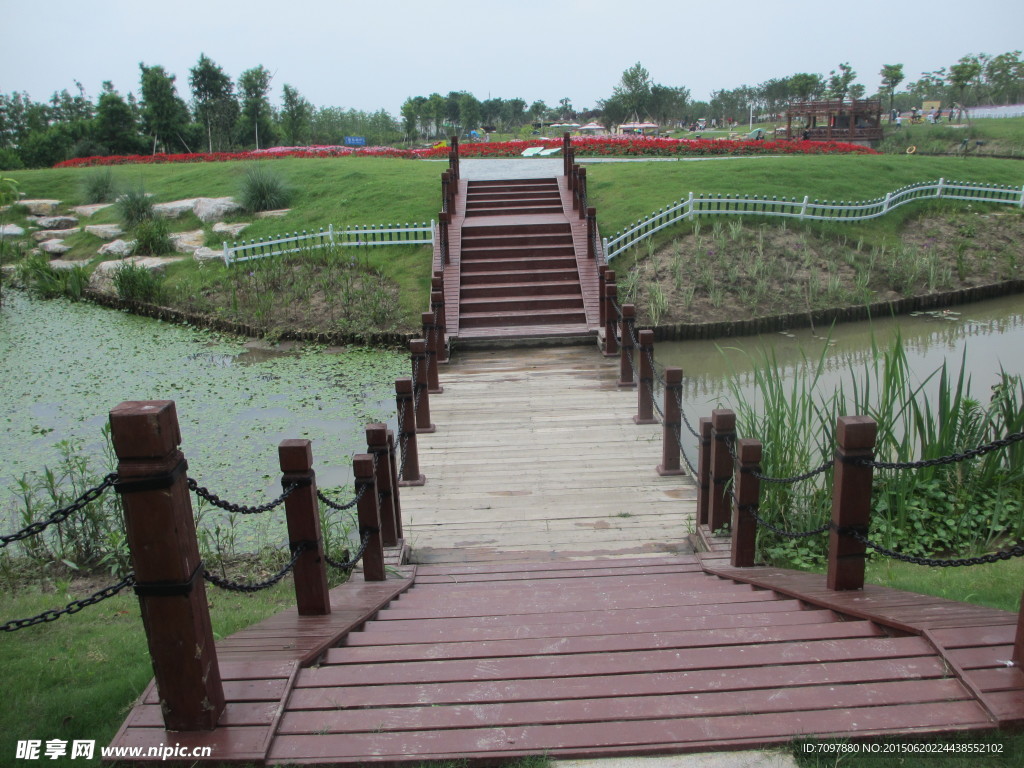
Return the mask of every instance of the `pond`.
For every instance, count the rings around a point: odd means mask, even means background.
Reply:
[[[0,431],[0,491],[5,509],[9,507],[11,486],[22,475],[58,465],[60,441],[74,441],[100,475],[108,471],[103,430],[110,410],[124,400],[174,399],[181,426],[183,451],[189,463],[189,476],[230,502],[258,504],[280,493],[279,442],[287,438],[310,438],[319,487],[339,486],[351,481],[351,455],[365,450],[365,423],[394,421],[394,378],[409,375],[408,356],[381,350],[350,349],[335,351],[312,347],[283,352],[188,327],[176,326],[84,303],[35,300],[18,291],[5,290],[0,315]]]

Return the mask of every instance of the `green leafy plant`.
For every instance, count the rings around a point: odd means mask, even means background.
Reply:
[[[134,237],[136,242],[134,253],[138,255],[163,255],[174,251],[174,246],[169,234],[169,229],[166,221],[160,218],[155,218],[141,221],[135,226]]]

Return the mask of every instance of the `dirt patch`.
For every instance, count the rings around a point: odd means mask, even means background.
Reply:
[[[734,321],[835,307],[853,306],[956,290],[1021,277],[1024,272],[1024,254],[1019,244],[1024,238],[1024,212],[977,212],[969,209],[928,213],[907,222],[898,237],[871,244],[851,230],[849,235],[830,236],[792,225],[731,219],[696,224],[692,232],[681,236],[659,250],[644,253],[641,245],[635,267],[622,274],[630,262],[616,263],[620,301],[636,304],[640,325]]]

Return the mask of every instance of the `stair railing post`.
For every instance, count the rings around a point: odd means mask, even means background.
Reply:
[[[365,535],[369,537],[362,559],[364,581],[382,581],[386,580],[377,485],[373,457],[368,454],[356,454],[353,459],[353,470],[356,493],[363,492],[357,504],[359,532],[361,540]]]
[[[414,339],[409,342],[414,383],[414,398],[416,418],[416,433],[432,433],[436,431],[435,425],[431,423],[429,399],[428,365],[426,349],[426,341],[422,339]]]
[[[439,216],[438,223],[441,249],[441,255],[443,260],[443,264],[449,264],[451,260],[450,255],[449,228],[449,224],[451,216],[448,212],[440,211]]]
[[[681,426],[681,414],[678,398],[681,393],[683,372],[681,368],[675,367],[665,367],[664,372],[664,399],[663,410],[664,414],[662,448],[662,462],[655,469],[660,476],[669,476],[685,474],[680,464],[681,447],[679,443],[679,438]]]
[[[620,377],[617,383],[618,387],[632,387],[637,386],[634,377],[634,349],[633,338],[635,322],[635,304],[624,304],[622,308],[622,316],[620,326]]]
[[[732,533],[731,564],[735,567],[752,567],[755,563],[755,552],[757,524],[750,510],[758,504],[760,495],[760,480],[753,474],[760,471],[763,449],[760,441],[753,439],[739,439],[737,443],[737,458],[734,477],[734,503],[732,513]]]
[[[569,159],[570,161],[571,140],[569,132],[563,132],[563,175],[568,176],[570,165]]]
[[[449,188],[450,186],[450,173],[446,171],[441,174],[442,207],[442,212],[447,212],[451,209],[449,208],[450,200]]]
[[[611,268],[606,264],[601,264],[598,269],[598,293],[599,315],[599,324],[602,328],[606,325],[607,319],[607,306],[606,302],[605,289],[608,279],[607,275]],[[612,280],[614,283],[614,272],[612,272]]]
[[[328,615],[331,611],[331,607],[323,548],[316,484],[311,445],[311,441],[307,439],[287,439],[280,442],[278,450],[283,489],[294,484],[298,485],[284,501],[290,547],[294,550],[297,545],[305,543],[306,548],[299,556],[293,568],[293,574],[297,608],[299,615]]]
[[[700,417],[698,431],[700,436],[699,445],[697,488],[697,516],[699,525],[709,525],[710,498],[712,485],[711,476],[712,430],[712,422],[710,417]]]
[[[191,502],[186,475],[187,463],[179,448],[181,437],[174,401],[126,401],[109,412],[112,445],[119,462],[117,492],[121,493],[127,539],[136,581],[136,588],[166,729],[178,731],[214,730],[226,705],[209,612]]]
[[[638,335],[638,339],[640,346],[638,353],[639,357],[639,366],[638,401],[637,414],[632,418],[636,424],[654,424],[658,422],[653,413],[653,398],[654,370],[652,365],[654,344],[654,332],[650,330],[641,330]]]
[[[571,187],[572,191],[573,210],[577,211],[579,207],[580,167],[576,163],[572,167],[572,171],[571,175],[572,183]]]
[[[587,203],[588,199],[587,194],[587,186],[586,167],[580,167],[579,174],[580,174],[579,191],[580,204],[579,205],[579,218],[584,219],[587,214]]]
[[[605,292],[607,307],[606,311],[605,338],[605,343],[603,353],[605,357],[616,356],[618,353],[618,345],[616,337],[616,329],[618,324],[617,297],[617,286],[613,280],[614,276],[611,281],[607,282],[605,288]],[[612,273],[606,273],[606,281],[609,279],[607,275]]]
[[[404,469],[398,486],[423,486],[427,479],[420,473],[418,458],[416,434],[416,418],[414,394],[414,383],[412,377],[402,377],[395,380],[396,402],[399,419],[400,431],[398,437],[402,455],[402,464]]]
[[[736,422],[735,413],[728,409],[714,409],[711,416],[712,434],[711,459],[711,481],[709,497],[708,526],[712,533],[725,528],[730,519],[730,508],[726,501],[726,486],[733,475],[733,461],[729,449],[729,442],[735,440],[736,432]]]
[[[596,258],[596,251],[595,247],[596,237],[596,208],[592,207],[587,207],[587,255],[590,260]]]
[[[393,485],[393,473],[391,465],[391,455],[388,442],[388,430],[385,423],[371,423],[366,426],[367,453],[373,456],[376,467],[375,476],[379,500],[380,538],[384,547],[393,547],[398,545],[397,514],[396,510],[397,490]]]
[[[1011,657],[1018,667],[1024,664],[1024,598],[1022,598],[1021,609],[1019,610],[1017,627],[1015,637],[1014,649]]]
[[[436,362],[441,363],[448,361],[448,352],[446,342],[446,309],[445,305],[443,276],[439,273],[435,273],[432,279],[432,289],[430,298],[435,337]],[[443,388],[440,384],[438,378],[436,389],[438,393],[443,392]],[[439,371],[435,374],[439,377]]]
[[[441,392],[439,380],[438,365],[437,335],[434,320],[434,312],[421,313],[423,336],[426,343],[426,361],[428,390],[429,394],[437,394]]]
[[[388,429],[386,434],[389,454],[389,464],[391,472],[391,483],[393,504],[395,516],[395,530],[397,539],[400,541],[404,538],[402,519],[398,472],[399,468],[398,455],[395,434],[392,430]]]
[[[863,588],[867,546],[839,530],[852,530],[867,536],[870,518],[873,467],[860,464],[859,460],[873,460],[877,429],[876,421],[866,416],[846,416],[838,418],[836,432],[836,451],[833,473],[832,520],[833,527],[829,535],[827,574],[827,587],[832,590],[857,590]]]

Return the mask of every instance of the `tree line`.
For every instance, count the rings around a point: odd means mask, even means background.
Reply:
[[[179,94],[176,77],[159,65],[140,64],[139,93],[120,94],[108,80],[94,103],[76,81],[77,92],[60,91],[45,102],[34,102],[23,91],[0,95],[0,169],[49,166],[66,159],[93,155],[210,152],[286,146],[343,144],[346,136],[363,136],[370,145],[395,144],[404,141],[428,141],[473,131],[528,136],[559,122],[597,121],[609,127],[632,119],[653,121],[665,127],[689,124],[700,118],[733,119],[740,123],[749,116],[773,119],[790,102],[820,99],[865,98],[867,91],[848,62],[839,63],[829,74],[803,73],[713,92],[707,101],[693,100],[689,88],[656,83],[640,62],[625,70],[609,96],[591,108],[576,110],[567,96],[551,107],[540,99],[528,104],[522,97],[478,99],[467,91],[411,96],[402,104],[398,119],[383,109],[372,112],[311,104],[293,85],[283,83],[279,106],[270,103],[273,74],[262,65],[246,70],[235,80],[203,53],[188,76],[189,102]],[[882,86],[872,97],[885,100],[887,108],[905,110],[931,100],[950,105],[1006,104],[1024,102],[1024,67],[1019,50],[996,55],[970,53],[948,67],[925,73],[898,90],[905,80],[903,64],[885,64],[879,74]]]

